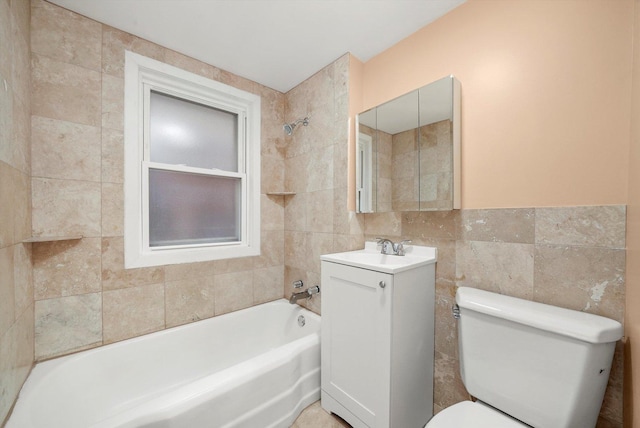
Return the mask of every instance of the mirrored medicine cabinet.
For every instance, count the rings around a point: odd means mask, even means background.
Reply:
[[[362,213],[400,211],[431,211],[460,209],[460,82],[453,76],[448,76],[357,115],[356,174],[356,211]]]

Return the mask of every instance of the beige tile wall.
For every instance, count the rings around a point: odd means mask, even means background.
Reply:
[[[291,284],[294,280],[303,279],[305,287],[320,284],[320,255],[363,247],[362,216],[347,211],[347,154],[348,124],[348,74],[350,57],[348,53],[321,70],[286,94],[285,118],[288,123],[309,116],[310,125],[297,127],[292,135],[285,138],[285,171],[284,190],[297,193],[292,196],[285,196],[285,292],[287,299],[293,291]],[[300,302],[305,306],[320,313],[320,297]]]
[[[33,272],[35,288],[35,357],[39,360],[101,345],[236,310],[283,297],[284,276],[284,200],[265,193],[284,188],[284,95],[273,90],[40,0],[31,2],[31,59],[33,103],[31,120],[33,179],[16,180],[32,188],[33,234],[37,236],[83,235],[82,239],[33,244]],[[123,259],[123,161],[124,50],[130,50],[259,95],[262,103],[262,256],[221,261],[125,270]]]
[[[29,124],[31,107],[29,76],[29,25],[30,9],[28,0],[0,0],[0,426],[5,419],[22,384],[29,372],[33,361],[33,287],[31,257],[31,244],[21,242],[31,236],[30,171],[30,128]]]
[[[438,261],[436,271],[436,355],[434,408],[435,412],[469,397],[458,374],[457,330],[451,311],[457,286],[468,286],[600,315],[622,322],[625,297],[625,206],[599,206],[588,207],[470,210],[439,212],[414,212],[370,214],[365,215],[365,236],[369,239],[382,235],[398,239],[412,239],[413,244],[436,246],[438,250]],[[613,368],[598,427],[622,427],[622,405],[623,353],[620,345],[614,358]]]

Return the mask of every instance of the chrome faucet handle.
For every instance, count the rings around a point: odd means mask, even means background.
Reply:
[[[404,245],[412,242],[412,240],[408,239],[406,240],[402,240],[396,244],[397,248],[399,249],[403,249]]]
[[[303,281],[301,280],[297,280],[292,283],[292,284],[295,289],[302,288],[303,286]]]
[[[390,240],[386,238],[375,238],[378,239],[378,240],[377,244],[381,246],[381,254],[389,255],[390,254],[395,254],[395,244]]]
[[[404,244],[412,242],[411,240],[402,240],[395,245],[394,251],[396,255],[400,256],[404,256],[405,254]]]
[[[314,295],[320,293],[320,287],[317,285],[307,289],[306,291],[308,295],[308,299],[312,298],[313,296]]]

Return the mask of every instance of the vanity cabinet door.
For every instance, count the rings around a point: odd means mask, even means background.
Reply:
[[[389,425],[390,379],[390,351],[392,294],[394,287],[394,275],[322,261],[322,352],[322,387],[323,401],[328,394],[327,401],[336,402],[336,406],[344,407],[348,412],[336,412],[354,426],[384,427]]]

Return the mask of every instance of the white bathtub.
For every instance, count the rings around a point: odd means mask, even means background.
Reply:
[[[320,317],[298,306],[279,300],[236,312],[48,361],[36,365],[22,389],[6,428],[112,428],[139,427],[152,428],[283,427],[289,427],[304,407],[320,398]],[[297,320],[301,314],[307,323],[301,328]]]

